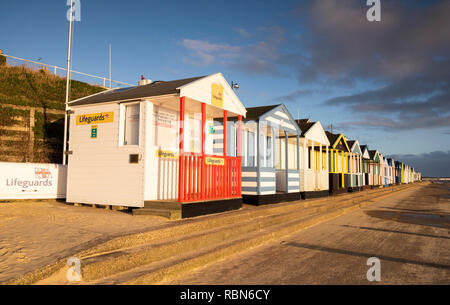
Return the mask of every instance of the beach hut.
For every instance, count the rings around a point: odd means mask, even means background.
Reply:
[[[401,162],[400,173],[401,183],[405,183],[405,163]]]
[[[388,173],[388,185],[390,186],[394,184],[395,184],[395,163],[393,159],[392,158],[388,158],[386,159],[388,167],[387,169]]]
[[[301,131],[284,104],[274,105],[248,108],[246,118],[242,124],[242,193],[244,202],[257,205],[300,199],[299,143]]]
[[[241,184],[240,128],[247,111],[220,72],[213,75],[168,81],[153,81],[142,79],[138,86],[109,90],[70,102],[70,128],[68,154],[68,173],[67,202],[144,208],[149,211],[175,209],[180,212],[182,217],[187,217],[236,209],[242,207]]]
[[[370,169],[371,175],[370,173],[371,179],[371,184],[370,184],[372,188],[376,188],[380,186],[380,158],[378,150],[369,150],[370,162]]]
[[[380,161],[379,166],[380,171],[379,176],[379,185],[380,187],[384,187],[385,174],[385,170],[384,157],[382,153],[379,153],[379,157]]]
[[[348,191],[349,183],[349,177],[348,173],[349,159],[350,149],[346,140],[343,134],[334,134],[326,130],[326,134],[330,143],[329,150],[329,194],[336,194]]]
[[[358,191],[362,190],[363,183],[362,158],[363,160],[361,148],[359,144],[358,140],[349,140],[347,142],[349,146],[351,151],[350,155],[349,172],[350,180],[349,191]]]
[[[371,182],[370,167],[370,159],[369,150],[367,145],[360,145],[361,150],[362,154],[362,174],[363,180],[362,189],[365,190],[370,189]]]
[[[395,184],[401,184],[402,182],[402,163],[399,161],[394,161],[395,167]]]
[[[300,142],[300,192],[303,199],[327,196],[329,195],[328,148],[330,145],[328,138],[320,122],[311,122],[310,119],[297,119],[296,122],[301,131]]]
[[[410,179],[410,167],[409,165],[405,165],[405,183],[409,183],[411,182]]]
[[[389,164],[387,158],[383,156],[383,185],[384,187],[388,187],[390,184],[390,177],[389,168],[390,170]]]

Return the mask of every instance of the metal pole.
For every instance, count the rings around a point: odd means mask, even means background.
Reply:
[[[109,76],[110,84],[110,88],[112,88],[111,77],[111,44],[109,44]]]
[[[71,48],[72,25],[73,13],[73,3],[71,0],[70,11],[69,29],[68,48],[67,66],[66,81],[66,88],[65,109],[64,130],[63,151],[63,165],[67,165],[67,157],[66,153],[67,149],[67,123],[68,119],[67,116],[69,97],[70,74],[70,70]]]

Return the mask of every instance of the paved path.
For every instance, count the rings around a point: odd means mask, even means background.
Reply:
[[[369,257],[378,257],[381,262],[381,284],[450,284],[450,192],[449,185],[438,185],[432,184],[411,189],[364,208],[294,234],[281,240],[264,245],[234,256],[222,261],[196,270],[188,275],[171,282],[169,284],[370,284],[365,277],[369,268],[366,264]]]

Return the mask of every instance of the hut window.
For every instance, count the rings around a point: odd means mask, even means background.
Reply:
[[[247,140],[248,153],[247,158],[248,156],[247,162],[247,166],[252,167],[256,166],[255,161],[255,135],[253,132],[249,131],[248,132],[247,136],[248,142]]]
[[[138,103],[136,104],[129,104],[124,106],[123,129],[123,145],[139,145],[139,138],[140,108],[140,104]]]
[[[289,133],[288,136],[288,169],[291,169],[296,170],[298,166],[297,159],[298,158],[297,153],[297,138],[295,134]]]
[[[286,163],[285,165],[286,155],[285,143],[286,141],[284,131],[280,130],[278,130],[278,135],[276,135],[276,152],[275,156],[276,164],[276,170],[282,170],[286,169]]]
[[[173,151],[178,150],[179,143],[178,138],[179,129],[178,120],[179,115],[175,111],[165,108],[154,106],[153,119],[153,145],[157,147],[158,149],[173,150]]]

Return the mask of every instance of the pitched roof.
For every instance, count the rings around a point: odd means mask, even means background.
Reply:
[[[116,101],[132,99],[169,94],[178,92],[177,88],[202,78],[206,76],[202,76],[200,77],[196,77],[176,80],[168,81],[156,81],[146,85],[137,86],[104,91],[98,94],[92,95],[70,102],[70,106],[73,106],[99,103]]]
[[[347,143],[350,149],[352,146],[353,146],[356,141],[354,140],[348,140]]]
[[[332,145],[337,141],[340,136],[340,134],[334,134],[328,131],[325,131],[326,134],[330,143],[330,145]]]
[[[372,160],[374,158],[377,151],[375,150],[369,150],[369,155]]]
[[[255,120],[257,119],[264,114],[273,109],[281,105],[282,104],[278,104],[276,105],[272,105],[255,107],[247,108],[246,118],[244,119],[249,120]]]
[[[302,133],[301,135],[304,136],[306,133],[316,122],[311,122],[310,119],[297,119],[295,121],[299,127]]]

